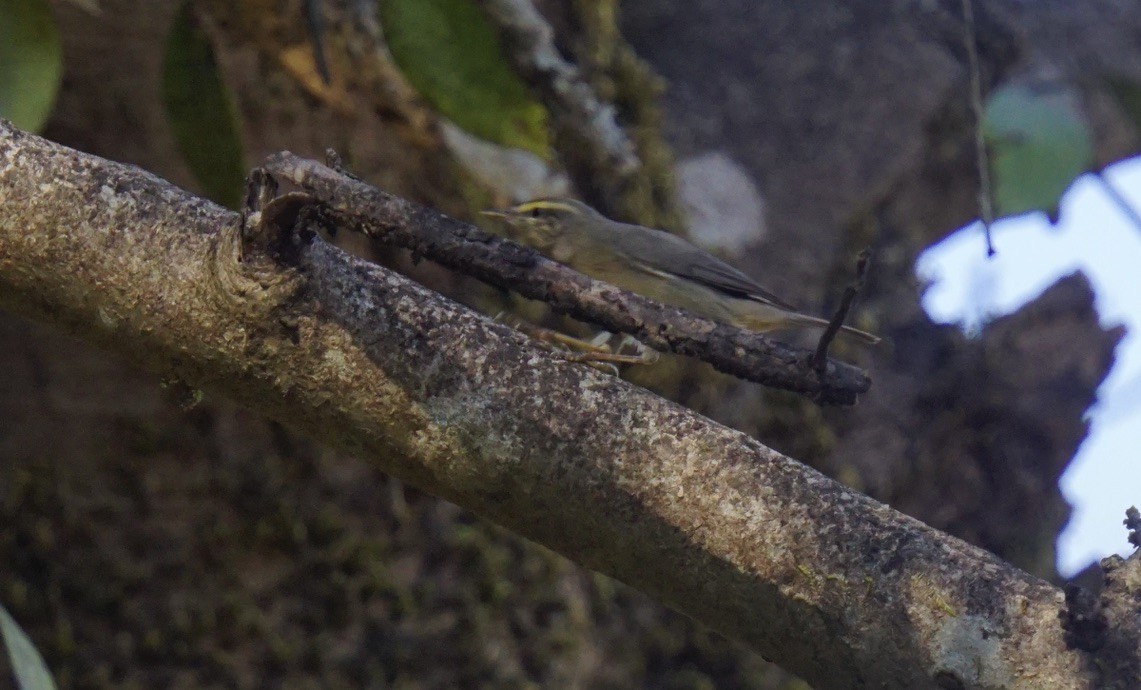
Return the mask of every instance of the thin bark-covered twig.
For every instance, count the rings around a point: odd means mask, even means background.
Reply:
[[[717,322],[621,290],[592,279],[525,248],[427,208],[421,207],[348,177],[317,162],[282,153],[269,157],[263,169],[305,189],[326,206],[332,220],[360,231],[381,242],[411,249],[414,257],[422,257],[532,299],[548,302],[556,310],[615,332],[628,333],[652,348],[699,358],[724,372],[762,384],[809,395],[822,404],[853,404],[871,385],[866,374],[854,366],[829,360],[819,374],[809,364],[812,352],[770,340],[762,335]]]
[[[871,258],[871,250],[866,248],[859,253],[856,268],[856,275],[852,283],[847,286],[842,296],[840,304],[836,312],[818,341],[817,348],[811,360],[812,366],[818,375],[823,375],[826,369],[828,348],[840,330],[844,323],[857,295],[864,285],[866,274]]]
[[[148,368],[227,397],[532,539],[590,568],[611,575],[755,649],[822,690],[944,688],[1025,690],[1094,687],[1093,659],[1067,645],[1059,616],[1065,602],[1060,590],[978,549],[889,509],[738,433],[629,383],[535,349],[522,334],[490,321],[388,269],[356,258],[309,234],[286,234],[277,250],[243,238],[273,239],[275,233],[241,233],[240,217],[144,172],[67,149],[0,123],[0,305],[27,317],[52,323]],[[1136,629],[1134,589],[1126,578],[1112,641]]]

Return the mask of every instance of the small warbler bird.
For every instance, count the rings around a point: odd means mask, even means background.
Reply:
[[[623,289],[723,322],[760,332],[799,327],[824,328],[829,324],[826,320],[801,313],[763,288],[742,272],[683,239],[664,231],[611,220],[584,203],[572,199],[553,198],[529,201],[501,211],[484,211],[484,215],[501,219],[505,223],[508,237],[580,272]],[[840,332],[870,344],[880,342],[878,336],[843,325]]]

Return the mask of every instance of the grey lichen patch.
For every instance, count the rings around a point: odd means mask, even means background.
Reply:
[[[932,661],[934,669],[933,678],[943,678],[945,682],[953,678],[958,680],[961,687],[1000,688],[1014,687],[1017,674],[1004,658],[1002,638],[989,629],[990,623],[986,618],[966,615],[962,616],[946,616],[935,629],[932,644],[935,656]]]
[[[448,455],[446,467],[441,468],[459,491],[490,493],[502,491],[509,486],[513,468],[517,467],[523,454],[524,440],[519,434],[497,428],[491,421],[495,414],[496,402],[493,396],[474,393],[460,396],[437,396],[426,401],[423,409],[435,425],[449,435],[463,452]],[[478,468],[473,467],[466,459],[474,455],[484,458],[486,464]]]

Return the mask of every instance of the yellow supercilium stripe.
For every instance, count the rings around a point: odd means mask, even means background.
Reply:
[[[560,211],[570,213],[577,213],[577,209],[573,206],[564,202],[549,200],[535,200],[516,205],[513,210],[518,213],[527,213],[535,209]]]

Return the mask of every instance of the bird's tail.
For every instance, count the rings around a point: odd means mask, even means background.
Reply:
[[[749,329],[761,332],[803,327],[821,329],[827,328],[830,322],[820,318],[784,309],[770,303],[758,300],[737,300],[732,303],[733,310],[725,315],[717,314],[713,316]],[[880,342],[881,338],[870,333],[848,326],[841,326],[840,334],[856,339],[867,344],[874,345]]]
[[[839,334],[853,338],[870,345],[878,344],[882,339],[878,336],[843,324],[840,329]],[[829,321],[819,318],[802,314],[796,314],[790,320],[790,324],[796,326],[806,326],[824,329],[829,325]]]
[[[876,345],[881,341],[881,337],[875,335],[868,332],[864,331],[846,325],[841,327],[840,334],[846,335],[855,338],[868,345]]]

